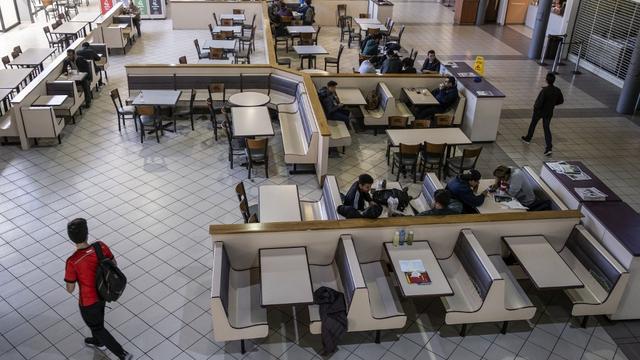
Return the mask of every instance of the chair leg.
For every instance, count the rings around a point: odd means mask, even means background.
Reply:
[[[398,170],[396,180],[396,182],[400,180],[399,179],[401,172],[406,171],[404,165],[400,164],[398,166]]]
[[[467,328],[467,324],[463,324],[461,329],[460,334],[461,337],[465,337],[466,335]]]
[[[121,131],[121,117],[119,113],[117,115],[118,127],[120,133]]]
[[[375,335],[375,342],[376,344],[380,344],[381,340],[380,337],[381,339],[381,332],[380,330],[376,330]]]
[[[585,315],[582,320],[581,325],[582,328],[586,328],[586,327],[589,317],[588,315]]]
[[[502,326],[501,331],[502,334],[506,334],[508,327],[508,323],[509,323],[508,321],[504,321]]]
[[[245,344],[244,340],[243,339],[239,341],[241,341],[241,353],[244,354],[246,353]]]
[[[248,161],[247,160],[248,175],[248,179],[252,179],[251,178],[252,162],[251,159],[247,159]]]

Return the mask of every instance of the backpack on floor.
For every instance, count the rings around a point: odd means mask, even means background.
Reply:
[[[94,248],[99,261],[96,273],[96,289],[101,299],[107,302],[112,302],[117,300],[122,294],[126,286],[127,280],[125,276],[117,266],[114,260],[105,257],[99,242],[91,244]]]

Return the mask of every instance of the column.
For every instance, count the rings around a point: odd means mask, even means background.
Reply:
[[[488,4],[488,0],[479,0],[478,6],[478,10],[476,20],[476,25],[483,25],[485,22],[485,17]]]
[[[528,57],[531,59],[535,59],[539,58],[543,47],[548,23],[551,11],[552,0],[539,0],[535,23],[528,53]]]
[[[636,40],[636,45],[632,54],[630,63],[620,95],[617,105],[616,110],[618,113],[627,114],[633,114],[635,110],[640,92],[640,33]]]

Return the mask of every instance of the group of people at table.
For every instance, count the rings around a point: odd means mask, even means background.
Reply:
[[[85,106],[89,108],[92,100],[92,93],[90,85],[93,79],[93,73],[91,70],[89,61],[93,61],[94,63],[95,72],[101,74],[97,65],[96,62],[101,60],[102,57],[92,48],[88,42],[82,44],[81,49],[77,51],[69,48],[66,53],[67,55],[63,62],[62,72],[67,74],[72,71],[76,71],[82,74],[87,74],[79,82],[85,95]],[[102,85],[102,79],[100,79],[99,85]]]
[[[301,0],[298,8],[297,8],[295,16],[291,8],[289,8],[283,0],[275,1],[270,5],[269,4],[268,14],[270,21],[275,27],[275,36],[282,36],[287,35],[286,26],[291,25],[291,20],[294,18],[299,18],[302,22],[303,25],[312,25],[314,22],[315,14],[315,10],[313,6],[311,6],[311,0]]]
[[[516,200],[530,211],[550,210],[550,204],[545,201],[537,200],[535,194],[524,173],[520,168],[500,165],[493,171],[494,183],[484,190],[479,191],[481,173],[474,169],[456,176],[449,181],[444,189],[435,190],[433,197],[433,202],[430,209],[417,213],[416,216],[445,215],[451,215],[467,213],[477,213],[476,209],[483,205],[487,197],[497,195]],[[339,211],[344,217],[359,217],[374,218],[380,215],[379,205],[373,199],[371,193],[374,180],[370,174],[362,174],[351,186],[343,198],[343,204]]]

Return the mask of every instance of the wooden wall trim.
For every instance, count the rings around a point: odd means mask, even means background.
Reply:
[[[268,5],[266,1],[262,1],[262,12],[263,20],[262,18],[263,28],[263,35],[265,39],[266,47],[265,51],[267,55],[267,60],[268,64],[273,65],[277,65],[273,37],[271,30],[271,26],[269,17],[268,12]]]
[[[582,216],[580,212],[576,210],[558,211],[520,212],[485,214],[471,214],[436,216],[416,216],[370,219],[353,219],[334,221],[322,220],[298,222],[265,223],[245,224],[210,225],[209,229],[210,235],[222,235],[246,233],[281,232],[306,231],[338,229],[371,228],[385,227],[448,224],[511,221],[519,221],[553,219],[578,219]]]

